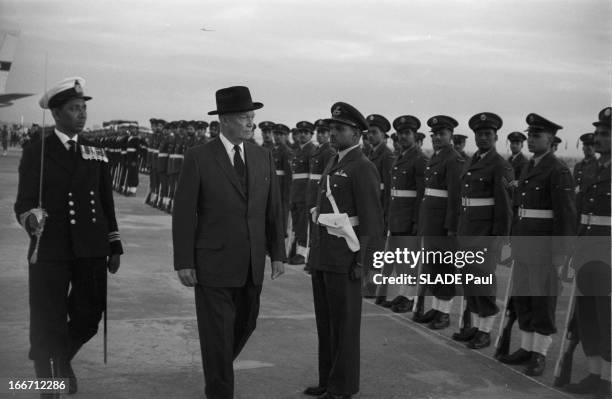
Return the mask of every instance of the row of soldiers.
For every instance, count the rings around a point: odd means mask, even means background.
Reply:
[[[478,113],[468,120],[478,149],[470,158],[463,150],[467,137],[452,134],[459,123],[450,116],[440,115],[427,119],[434,151],[430,158],[421,149],[425,135],[419,132],[421,121],[413,115],[401,115],[390,123],[383,115],[373,114],[366,118],[368,126],[362,145],[363,151],[378,171],[385,229],[388,235],[385,247],[392,251],[395,247],[474,250],[485,247],[489,250],[482,265],[468,270],[479,277],[493,275],[493,282],[483,287],[461,286],[466,303],[461,329],[452,337],[474,350],[491,346],[491,332],[498,313],[495,273],[505,243],[512,243],[511,289],[507,294],[505,310],[518,319],[521,341],[520,348],[511,354],[506,350],[497,351],[497,359],[506,364],[525,365],[524,374],[537,377],[544,373],[546,356],[557,328],[555,318],[560,279],[571,258],[576,272],[576,281],[583,281],[573,314],[589,364],[589,376],[573,385],[567,380],[558,384],[575,393],[597,393],[598,397],[609,397],[610,385],[610,107],[599,112],[594,131],[581,135],[585,158],[576,165],[572,174],[566,164],[553,154],[561,141],[556,135],[563,127],[535,113],[527,115],[527,135],[517,130],[507,135],[512,154],[507,160],[496,152],[496,144],[503,119],[492,112]],[[300,121],[293,130],[284,125],[267,121],[259,123],[264,145],[272,151],[281,188],[284,220],[292,220],[296,249],[288,263],[308,265],[310,231],[314,230],[311,215],[315,208],[321,177],[336,153],[329,143],[331,134],[324,120],[314,122]],[[449,328],[453,298],[460,293],[454,284],[402,285],[394,299],[388,298],[385,284],[374,289],[371,270],[365,281],[365,295],[374,298],[376,304],[399,313],[413,311],[413,320],[435,330]],[[431,262],[422,265],[422,271],[435,275],[453,274],[458,270],[453,265]],[[592,242],[571,245],[577,235],[585,237],[604,236],[606,241],[594,251]],[[392,126],[396,131],[397,150],[392,151],[385,143]],[[390,265],[382,273],[398,275],[405,271],[400,265]],[[432,296],[431,310],[424,312],[425,293]],[[529,160],[521,151],[526,140],[533,157]],[[593,281],[608,283],[595,293]],[[293,134],[293,146],[288,141],[288,134]],[[311,143],[315,133],[318,145]]]

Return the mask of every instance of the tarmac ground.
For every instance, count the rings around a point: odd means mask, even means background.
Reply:
[[[118,274],[109,276],[108,298],[108,364],[103,363],[102,329],[79,353],[72,363],[79,381],[79,391],[73,398],[147,398],[203,398],[203,377],[196,321],[193,290],[180,285],[172,264],[171,216],[143,204],[148,188],[148,176],[141,174],[141,184],[136,197],[115,196],[118,221],[125,251]],[[493,347],[476,352],[450,339],[451,334],[458,330],[459,300],[455,300],[450,328],[438,332],[411,321],[411,313],[397,314],[374,305],[371,300],[364,299],[361,340],[361,391],[355,398],[470,398],[551,398],[574,397],[552,387],[554,369],[567,308],[569,289],[565,288],[557,309],[558,331],[548,357],[546,374],[536,379],[522,375],[522,368],[506,366],[492,358]],[[308,275],[298,266],[287,266],[285,274],[275,281],[268,279],[264,283],[257,329],[235,363],[236,399],[273,398],[306,398],[301,392],[304,388],[317,382],[317,342],[311,286]],[[28,360],[28,290],[26,253],[28,241],[25,233],[16,221],[13,211],[17,188],[17,170],[21,150],[11,149],[7,157],[0,157],[0,379],[34,379],[32,362]],[[577,380],[586,374],[586,358],[579,347],[575,352],[573,377]],[[499,299],[503,294],[509,270],[498,265]],[[39,396],[25,393],[10,394],[7,387],[0,387],[0,396],[26,398]],[[518,349],[518,327],[515,327],[511,350]],[[497,322],[492,337],[497,335]]]

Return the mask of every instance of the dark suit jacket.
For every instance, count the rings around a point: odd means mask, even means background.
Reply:
[[[112,193],[111,179],[107,162],[83,159],[80,153],[76,154],[74,164],[70,155],[54,132],[45,139],[45,160],[43,180],[42,207],[48,214],[39,248],[38,261],[59,261],[80,258],[105,257],[111,254],[119,254],[123,252],[119,238]],[[17,197],[14,208],[18,221],[20,215],[38,206],[41,153],[42,142],[39,140],[24,149],[19,167],[19,181]],[[78,141],[79,146],[96,146],[92,143],[80,137]],[[33,249],[35,239],[31,239],[30,254]]]
[[[236,173],[220,138],[216,138],[207,144],[189,149],[186,154],[174,200],[172,227],[175,269],[196,268],[199,283],[206,286],[225,287],[239,287],[244,285],[250,269],[254,284],[262,285],[266,251],[274,261],[285,261],[284,235],[280,202],[279,185],[271,152],[257,145],[245,142],[244,147],[247,175],[248,193],[243,192]]]

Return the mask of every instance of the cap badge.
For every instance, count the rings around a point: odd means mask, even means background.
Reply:
[[[334,116],[338,116],[342,114],[340,106],[338,106],[332,111],[332,115]]]
[[[611,116],[611,110],[612,109],[608,108],[604,111],[604,115],[608,117]]]
[[[487,118],[485,114],[481,114],[480,116],[480,120],[485,121]]]
[[[432,120],[433,125],[434,124],[437,124],[438,123],[438,119],[434,117]]]
[[[400,123],[404,123],[405,122],[405,118],[403,117],[402,116],[399,120]]]
[[[83,94],[83,90],[78,80],[75,80],[74,88],[75,92],[79,94]]]
[[[370,115],[368,119],[371,121],[373,121],[375,119],[373,115],[371,115],[371,117]]]

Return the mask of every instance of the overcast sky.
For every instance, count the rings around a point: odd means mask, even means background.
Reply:
[[[44,57],[48,53],[48,84],[69,76],[83,76],[87,82],[85,91],[94,98],[89,104],[88,127],[112,119],[134,119],[148,126],[148,118],[212,120],[206,113],[215,108],[214,94],[217,89],[232,85],[248,85],[255,101],[264,102],[264,108],[256,113],[257,121],[270,120],[294,126],[297,121],[329,116],[331,103],[346,100],[365,114],[381,113],[391,120],[402,114],[413,114],[423,122],[435,114],[448,114],[461,123],[455,132],[470,135],[468,148],[474,148],[467,122],[472,114],[483,111],[497,112],[505,121],[501,133],[525,129],[525,115],[534,111],[566,127],[558,135],[570,145],[560,153],[576,153],[576,137],[590,130],[598,112],[611,102],[612,40],[612,2],[608,0],[478,0],[279,1],[177,0],[172,1],[0,0],[0,27],[20,30],[21,34],[6,92],[42,92],[44,87]],[[37,96],[17,101],[11,108],[0,108],[0,119],[40,123],[42,114]],[[215,31],[201,32],[202,26]]]

